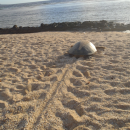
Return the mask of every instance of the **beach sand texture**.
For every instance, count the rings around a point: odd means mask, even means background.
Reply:
[[[118,129],[123,130],[130,130],[130,33],[116,32],[39,32],[41,33],[0,35],[0,130],[6,129],[33,130],[77,130],[107,130],[109,129],[114,130]],[[94,56],[85,59],[81,57],[81,58],[70,57],[64,54],[69,50],[71,46],[82,40],[89,40],[96,46],[104,46],[105,50],[98,51]]]

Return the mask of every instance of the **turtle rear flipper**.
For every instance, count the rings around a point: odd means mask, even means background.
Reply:
[[[100,54],[100,52],[105,50],[107,48],[103,46],[97,46],[96,48],[98,53],[99,52]]]

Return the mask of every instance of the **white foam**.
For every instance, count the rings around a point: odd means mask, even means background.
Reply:
[[[127,31],[122,31],[125,33],[130,33],[130,30],[125,30]]]

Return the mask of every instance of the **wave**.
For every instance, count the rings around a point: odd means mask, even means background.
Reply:
[[[48,0],[46,1],[32,2],[26,3],[14,4],[10,4],[4,5],[0,4],[0,10],[8,8],[17,8],[26,7],[37,6],[46,4],[50,4],[50,1]]]
[[[12,4],[8,4],[6,5],[0,4],[0,9],[13,8],[27,7],[34,6],[38,6],[46,4],[53,4],[60,3],[65,2],[63,3],[70,2],[70,0],[43,0],[45,1],[33,2],[26,3]],[[78,1],[76,0],[71,0],[71,2],[74,1]]]

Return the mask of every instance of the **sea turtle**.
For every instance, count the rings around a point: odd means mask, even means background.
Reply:
[[[105,49],[105,47],[95,47],[91,42],[87,41],[82,41],[78,42],[73,46],[71,48],[68,52],[68,53],[70,56],[83,57],[81,56],[85,57],[83,56],[88,56],[92,55],[98,51],[97,49]]]

